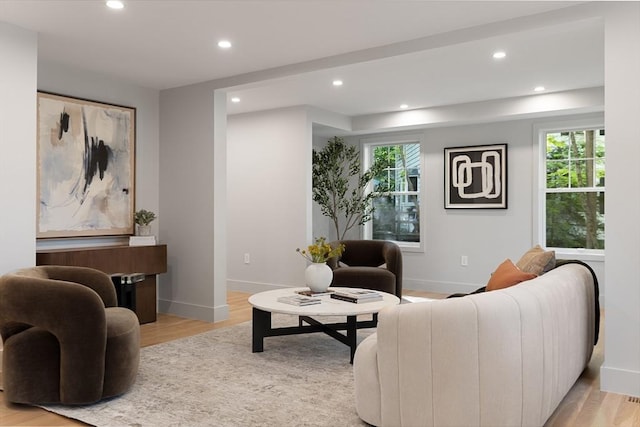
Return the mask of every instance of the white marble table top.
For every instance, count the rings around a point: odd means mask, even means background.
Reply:
[[[297,306],[279,302],[277,301],[279,297],[295,295],[297,291],[310,289],[306,287],[298,288],[285,288],[262,292],[252,295],[249,299],[249,303],[253,306],[261,310],[276,313],[298,315],[321,316],[329,316],[333,315],[346,316],[376,313],[387,306],[400,304],[400,299],[394,295],[379,291],[375,291],[382,295],[383,299],[378,301],[358,303],[353,303],[332,298],[328,295],[318,296],[323,301],[319,304],[303,306]],[[328,290],[337,290],[358,289],[356,288],[345,288],[335,287]]]

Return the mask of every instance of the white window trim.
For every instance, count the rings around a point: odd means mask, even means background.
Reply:
[[[533,170],[533,216],[533,242],[546,247],[546,219],[545,214],[546,184],[546,143],[545,134],[551,132],[582,130],[592,128],[604,128],[604,116],[595,117],[534,124],[533,129],[533,152],[536,153]],[[594,249],[568,248],[548,248],[556,251],[556,258],[575,259],[583,261],[604,261],[605,257],[606,245],[604,250]]]
[[[424,169],[426,161],[425,156],[425,138],[424,133],[412,133],[410,134],[397,134],[385,136],[369,137],[360,139],[361,152],[363,156],[363,170],[368,170],[371,164],[371,154],[372,148],[376,146],[418,143],[420,146],[420,176],[418,192],[420,203],[419,213],[420,221],[420,243],[393,241],[400,247],[403,252],[409,252],[424,253],[425,243],[425,228],[426,228],[425,215],[426,211],[425,206],[426,195],[425,197],[425,178]],[[364,239],[372,239],[372,221],[369,221],[363,226],[361,231]],[[367,191],[372,190],[369,187]]]

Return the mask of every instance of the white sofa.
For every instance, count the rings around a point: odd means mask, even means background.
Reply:
[[[573,263],[560,266],[536,278],[505,289],[470,295],[464,297],[401,305],[380,312],[377,332],[366,339],[358,346],[354,362],[356,405],[359,416],[368,423],[378,426],[542,426],[578,378],[590,359],[597,336],[597,280],[590,269],[583,265]]]

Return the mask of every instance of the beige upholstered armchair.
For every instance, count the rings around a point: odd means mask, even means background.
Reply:
[[[330,259],[327,263],[333,269],[333,281],[331,286],[355,287],[377,290],[393,294],[401,298],[402,294],[402,253],[398,245],[390,241],[372,240],[344,240],[331,242],[332,247],[341,243],[345,245],[345,250],[341,256]]]
[[[16,271],[0,277],[0,334],[3,340],[3,384],[6,401],[20,403],[43,403],[88,404],[126,392],[135,382],[138,370],[140,329],[137,317],[130,309],[116,307],[115,289],[109,276],[97,270],[83,267],[41,266]]]

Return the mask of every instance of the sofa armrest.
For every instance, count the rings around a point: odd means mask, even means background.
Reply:
[[[57,338],[60,346],[60,389],[61,401],[76,401],[99,400],[102,393],[102,382],[104,377],[106,340],[107,333],[105,311],[103,301],[93,289],[70,282],[10,274],[0,278],[0,328],[8,342],[11,332],[18,334],[24,329],[15,325],[28,325],[38,327],[49,332]]]
[[[353,363],[354,375],[358,380],[355,385],[356,410],[360,418],[370,424],[376,426],[382,425],[381,414],[381,392],[378,367],[377,346],[377,334],[374,333],[362,341],[358,346],[355,354]]]
[[[383,255],[386,264],[386,268],[395,275],[396,279],[396,295],[401,298],[402,292],[402,281],[403,269],[402,252],[400,248],[397,244],[390,242],[386,242],[383,248]]]
[[[430,421],[419,417],[433,412],[432,401],[433,394],[431,373],[432,361],[431,334],[432,302],[422,302],[420,303],[404,304],[386,308],[380,312],[377,330],[377,355],[380,386],[382,391],[381,412],[382,425],[429,425]],[[419,418],[407,418],[406,407],[422,408],[413,414]]]

